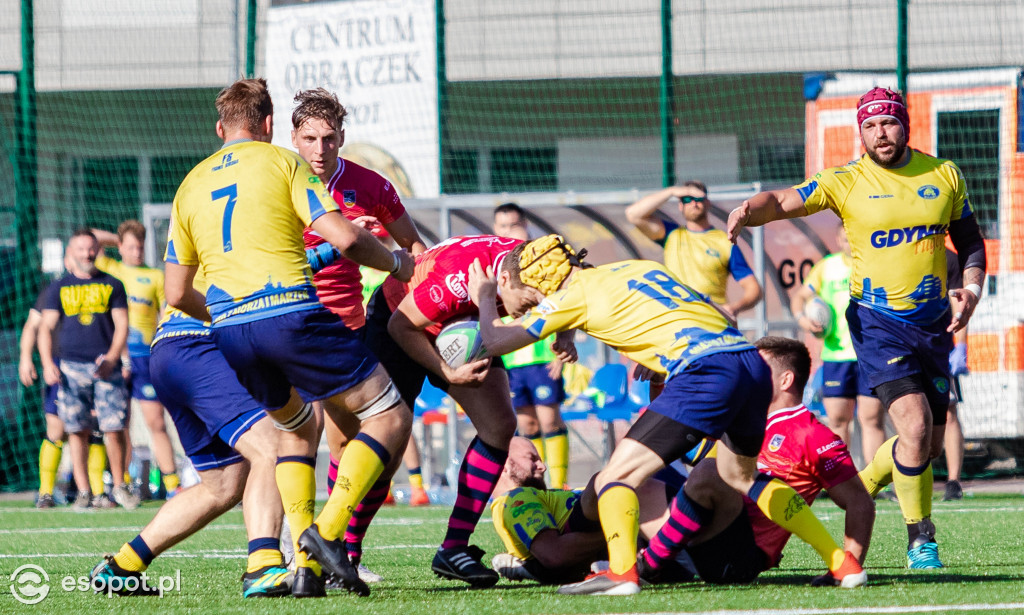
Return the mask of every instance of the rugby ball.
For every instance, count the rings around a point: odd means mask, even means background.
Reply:
[[[813,335],[819,338],[824,338],[831,332],[834,316],[832,309],[824,300],[819,297],[815,297],[807,302],[804,309],[804,316],[814,323],[820,325],[821,331]]]
[[[445,324],[435,340],[435,345],[442,358],[448,366],[454,369],[487,356],[487,352],[482,343],[478,319],[462,319]]]

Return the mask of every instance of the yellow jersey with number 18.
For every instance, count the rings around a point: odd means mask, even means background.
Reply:
[[[850,282],[851,300],[900,320],[919,325],[933,324],[947,311],[945,237],[950,222],[972,215],[964,179],[955,163],[912,150],[911,158],[902,168],[881,168],[866,155],[844,166],[827,169],[795,187],[809,214],[830,208],[842,219],[851,247],[853,266]]]
[[[698,293],[672,276],[665,267],[652,261],[628,260],[576,271],[564,288],[549,295],[521,319],[520,324],[538,340],[560,331],[579,329],[656,372],[672,377],[698,358],[719,352],[736,352],[754,348],[740,332],[731,326],[705,295]]]
[[[314,309],[320,306],[312,281],[312,273],[307,263],[302,234],[303,229],[320,216],[340,209],[330,193],[304,160],[293,152],[267,143],[246,140],[231,142],[195,167],[181,184],[173,202],[170,233],[165,261],[188,266],[199,265],[209,286],[206,296],[214,326],[244,323],[304,309]]]

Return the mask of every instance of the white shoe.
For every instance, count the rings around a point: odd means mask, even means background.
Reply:
[[[140,499],[138,495],[134,493],[127,485],[123,483],[115,487],[112,491],[113,498],[115,502],[127,510],[133,510],[139,507]]]
[[[290,570],[295,572],[295,554],[293,541],[290,526],[286,518],[283,518],[280,540],[280,546],[285,566]]]
[[[378,583],[383,581],[383,577],[367,568],[364,564],[360,563],[357,567],[358,577],[365,583]]]
[[[511,554],[505,553],[499,553],[492,558],[492,568],[501,576],[506,579],[513,581],[539,581],[527,569],[523,560]]]

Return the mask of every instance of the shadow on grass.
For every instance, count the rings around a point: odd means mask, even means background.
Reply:
[[[868,586],[900,585],[921,585],[982,582],[989,583],[1010,582],[1018,584],[1024,579],[1021,575],[997,574],[979,574],[959,573],[948,571],[916,571],[912,572],[898,567],[890,567],[893,573],[880,572],[878,568],[868,569],[869,577]],[[756,583],[761,586],[809,586],[812,576],[804,574],[784,574],[759,577]],[[1011,567],[1021,567],[1018,563]]]

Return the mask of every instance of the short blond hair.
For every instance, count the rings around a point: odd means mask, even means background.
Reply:
[[[260,127],[265,118],[273,115],[273,105],[265,79],[261,78],[239,80],[219,93],[215,103],[221,125],[229,129],[243,129],[255,134],[260,132]]]
[[[131,234],[142,243],[145,243],[146,233],[146,228],[139,220],[130,219],[124,221],[118,226],[117,233],[119,240],[123,241],[126,235]]]

